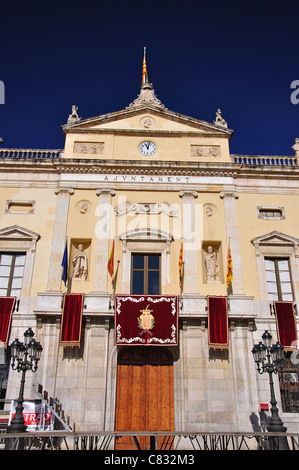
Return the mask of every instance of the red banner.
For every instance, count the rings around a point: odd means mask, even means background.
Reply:
[[[117,295],[115,298],[115,345],[129,345],[174,346],[178,345],[178,296],[165,296],[145,295],[141,296],[131,295]]]
[[[216,349],[228,349],[229,345],[228,313],[227,304],[227,298],[222,296],[208,296],[208,318],[209,340],[209,347]]]
[[[12,315],[16,299],[16,297],[0,297],[0,342],[3,342],[6,348],[7,344],[9,338]]]
[[[295,315],[293,302],[283,301],[275,301],[274,305],[277,327],[278,337],[279,341],[284,347],[285,351],[293,351],[297,349],[297,331]]]
[[[60,344],[64,346],[80,346],[81,336],[82,321],[82,317],[84,298],[84,294],[64,294],[63,305],[61,325],[60,338]]]

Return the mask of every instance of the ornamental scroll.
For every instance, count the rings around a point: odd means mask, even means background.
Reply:
[[[117,295],[115,301],[115,345],[129,345],[174,346],[178,345],[178,296],[165,296],[145,295],[141,296],[129,295]]]

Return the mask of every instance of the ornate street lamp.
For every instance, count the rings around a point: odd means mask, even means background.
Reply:
[[[17,337],[11,345],[11,352],[12,364],[11,362],[12,369],[22,373],[17,407],[16,406],[16,411],[10,425],[8,426],[7,433],[22,433],[26,431],[27,427],[24,420],[23,414],[24,388],[26,371],[29,370],[33,372],[37,370],[43,347],[34,338],[34,333],[30,327],[24,332],[24,343],[20,342]]]
[[[278,412],[277,403],[274,391],[273,374],[277,374],[282,364],[284,348],[279,342],[277,342],[271,346],[272,335],[266,330],[262,336],[262,342],[260,342],[253,347],[252,352],[259,374],[266,372],[269,374],[269,379],[271,399],[270,401],[271,405],[271,416],[267,428],[268,432],[285,433],[287,430],[279,416]],[[279,439],[279,448],[288,448],[288,446],[286,438]]]

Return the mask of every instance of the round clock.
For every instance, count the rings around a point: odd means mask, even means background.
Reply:
[[[144,155],[153,155],[156,151],[157,150],[156,146],[153,142],[149,141],[145,141],[140,144],[139,147],[140,152]]]

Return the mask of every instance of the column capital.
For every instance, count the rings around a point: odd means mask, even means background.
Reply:
[[[228,191],[223,191],[219,194],[221,199],[226,198],[224,197],[229,197],[237,199],[239,198],[239,193],[238,195],[237,191],[233,190],[226,190]]]
[[[197,198],[198,196],[198,192],[194,190],[195,191],[189,190],[191,191],[185,190],[180,190],[179,193],[179,197],[190,196],[194,196],[192,197]]]
[[[61,192],[68,192],[70,194],[74,194],[74,189],[72,188],[62,187],[58,187],[56,188],[55,189],[55,194],[59,194]]]
[[[116,193],[114,189],[108,188],[99,188],[97,189],[96,190],[96,195],[98,196],[102,194],[110,194],[111,196],[115,196]]]

